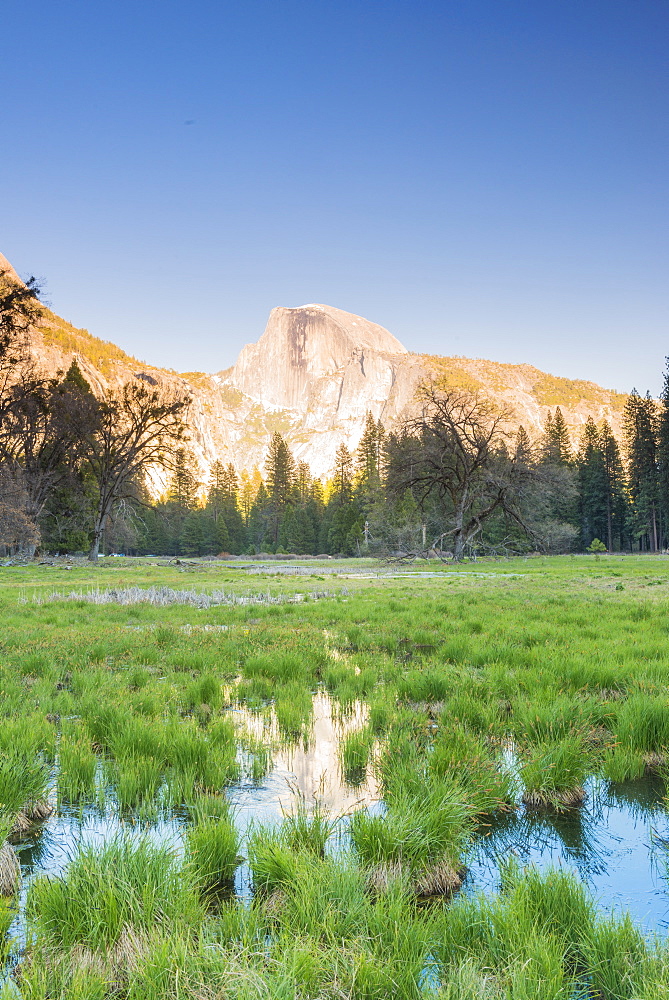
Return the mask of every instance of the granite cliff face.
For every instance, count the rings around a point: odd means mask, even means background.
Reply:
[[[342,441],[354,449],[359,442],[367,411],[390,425],[398,419],[413,398],[420,366],[397,339],[383,328],[364,319],[328,306],[314,304],[296,308],[272,309],[265,332],[257,344],[245,346],[233,368],[219,375],[219,390],[224,398],[235,394],[237,427],[228,429],[226,436],[236,441],[236,465],[262,464],[268,436],[274,429],[286,434],[297,460],[306,460],[317,475],[326,475],[332,468],[335,450]]]
[[[391,431],[413,407],[418,382],[432,374],[449,386],[474,390],[512,413],[507,427],[513,433],[521,422],[532,438],[540,434],[548,411],[560,405],[575,444],[589,415],[598,422],[606,418],[619,435],[625,396],[587,382],[554,377],[527,365],[513,365],[455,357],[437,357],[410,353],[389,331],[367,320],[327,305],[311,304],[299,307],[273,309],[260,341],[243,348],[234,367],[218,374],[188,373],[181,375],[141,363],[112,344],[103,342],[48,312],[33,338],[34,352],[47,371],[66,370],[74,356],[96,392],[134,378],[186,392],[190,398],[189,423],[191,445],[205,479],[214,460],[231,462],[239,469],[263,468],[270,435],[277,430],[285,436],[297,460],[307,461],[316,475],[326,477],[332,471],[336,448],[343,442],[352,450],[358,446],[368,410]],[[0,271],[15,273],[5,258],[0,256]]]
[[[314,383],[325,377],[347,376],[350,370],[359,369],[362,377],[383,383],[388,373],[388,358],[408,354],[406,348],[385,329],[362,318],[325,305],[312,304],[296,308],[276,308],[272,310],[265,331],[258,342],[243,348],[230,376],[231,382],[246,395],[265,406],[295,409],[307,406],[313,399]]]

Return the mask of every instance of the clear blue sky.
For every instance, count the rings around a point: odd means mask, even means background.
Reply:
[[[31,4],[5,0],[2,12],[2,119],[0,249],[21,273],[46,279],[46,296],[59,314],[148,361],[182,370],[220,370],[233,362],[242,344],[259,337],[272,306],[327,302],[385,325],[412,350],[532,363],[552,373],[592,379],[612,388],[658,391],[668,343],[668,189],[669,3],[665,0],[351,0],[114,0],[36,0]]]

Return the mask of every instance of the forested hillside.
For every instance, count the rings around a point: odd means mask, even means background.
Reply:
[[[505,367],[460,358],[460,367],[438,363],[413,367],[404,391],[411,404],[394,409],[389,427],[368,407],[355,448],[350,446],[350,427],[329,426],[329,440],[339,435],[334,460],[325,476],[312,468],[290,441],[291,424],[262,425],[269,444],[256,465],[236,465],[194,419],[204,412],[189,382],[141,365],[115,348],[63,324],[39,302],[36,285],[4,272],[0,283],[0,545],[14,553],[89,551],[94,559],[100,550],[193,556],[226,553],[428,554],[461,558],[479,553],[556,552],[589,549],[656,551],[666,546],[669,522],[669,381],[659,403],[632,390],[620,413],[618,397],[587,383],[571,382],[582,424],[576,440],[560,405],[546,407],[542,426],[527,426],[517,419],[517,399],[532,378],[547,400],[556,389],[548,376],[521,365],[517,383],[489,389]],[[73,358],[67,369],[52,369],[35,349],[35,330],[44,343],[69,337],[88,348],[88,365]],[[367,356],[353,354],[350,363],[363,377],[370,353],[377,349],[378,373],[406,355],[384,353],[390,334],[369,323]],[[305,310],[280,310],[280,321],[291,337]],[[307,308],[317,329],[323,311],[331,323],[349,315],[320,306]],[[295,378],[290,392],[310,394],[311,382]],[[600,417],[602,404],[616,412],[618,428]],[[272,326],[268,324],[270,347],[282,349]],[[351,343],[348,328],[337,334],[347,351]],[[208,465],[202,461],[204,443],[214,456]],[[249,434],[253,418],[247,414],[243,432]],[[315,347],[303,336],[300,350]]]

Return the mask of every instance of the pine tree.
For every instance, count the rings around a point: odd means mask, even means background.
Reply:
[[[266,461],[267,483],[267,490],[269,501],[269,537],[273,546],[278,545],[281,521],[287,507],[293,500],[293,488],[295,477],[295,463],[291,452],[281,434],[276,431],[272,436]]]
[[[295,502],[300,506],[304,507],[308,502],[311,496],[313,479],[311,473],[309,465],[303,461],[297,464],[293,487],[294,485]]]
[[[544,424],[543,435],[541,441],[541,458],[543,463],[553,462],[555,458],[553,451],[554,434],[553,433],[553,416],[549,409]]]
[[[255,467],[250,475],[247,470],[243,470],[240,477],[239,504],[244,524],[248,525],[253,505],[260,487],[263,481],[259,468]]]
[[[572,460],[571,445],[568,430],[559,406],[557,406],[554,417],[548,412],[544,428],[544,434],[542,442],[542,462],[562,466],[568,466]]]
[[[225,520],[221,517],[215,519],[207,506],[205,508],[196,512],[199,518],[200,530],[200,555],[217,555],[233,551],[227,526]]]
[[[613,550],[615,537],[617,536],[620,549],[623,548],[625,527],[627,520],[628,510],[627,486],[619,446],[608,423],[603,421],[600,431],[600,445],[603,458],[607,489],[606,502],[606,541],[609,551]]]
[[[662,521],[662,531],[663,547],[667,547],[667,537],[669,533],[669,357],[667,357],[663,389],[661,395],[661,406],[658,421],[658,443],[657,450],[658,472],[659,507]]]
[[[335,498],[341,505],[351,499],[353,491],[353,458],[347,447],[342,443],[337,449],[335,457],[335,466],[331,494],[331,499]]]
[[[359,544],[363,537],[365,519],[361,511],[358,499],[354,495],[353,471],[354,467],[353,457],[345,445],[341,444],[336,452],[334,474],[321,527],[320,539],[327,552],[351,555],[358,550]]]
[[[216,528],[213,536],[218,546],[216,552],[229,551],[239,555],[247,545],[246,532],[239,504],[239,481],[233,464],[225,465],[218,460],[212,465],[210,485],[207,496],[206,507],[208,515],[212,518]]]
[[[529,466],[533,464],[534,457],[532,445],[529,436],[522,424],[520,425],[517,432],[514,451],[514,460],[518,465],[525,466]]]
[[[180,509],[184,511],[193,509],[197,504],[197,493],[200,485],[196,476],[195,466],[192,458],[184,448],[179,448],[176,453],[174,465],[166,497]]]
[[[604,457],[601,446],[600,436],[592,417],[589,416],[583,431],[577,462],[579,489],[579,503],[581,526],[581,547],[585,550],[596,537],[601,540],[608,536],[607,505],[608,485]]]
[[[264,482],[261,481],[250,510],[247,527],[247,532],[250,544],[256,552],[264,551],[273,544],[271,529],[272,508],[270,498]]]
[[[569,525],[580,530],[580,513],[578,508],[577,475],[574,465],[568,431],[561,410],[557,406],[554,416],[548,413],[544,427],[544,432],[541,444],[540,465],[547,479],[553,480],[553,486],[549,489],[550,499],[544,504],[543,519],[565,526]],[[554,488],[561,480],[564,486],[559,489]]]
[[[202,526],[203,519],[201,510],[191,509],[185,515],[180,526],[178,541],[178,554],[188,556],[198,556],[206,553],[205,551],[208,546],[204,542]]]
[[[74,357],[68,370],[63,380],[64,383],[70,387],[73,387],[84,393],[92,393],[91,387],[81,371],[76,357]]]
[[[659,539],[659,474],[657,456],[657,414],[655,404],[649,393],[644,398],[633,388],[626,404],[624,414],[624,426],[628,465],[629,486],[632,505],[633,530],[641,548],[645,545],[653,552],[658,551]]]
[[[188,515],[196,511],[198,504],[198,490],[200,485],[196,476],[196,469],[192,456],[183,448],[179,448],[176,453],[166,496],[166,502],[163,508],[169,540],[168,548],[174,555],[196,554],[192,549],[199,548],[199,528],[195,530],[194,521],[190,519],[186,536],[183,536],[183,529]],[[183,548],[184,542],[189,550],[187,554]]]
[[[362,437],[356,452],[356,484],[360,495],[366,496],[377,491],[380,484],[379,460],[380,456],[382,427],[373,417],[368,410]]]

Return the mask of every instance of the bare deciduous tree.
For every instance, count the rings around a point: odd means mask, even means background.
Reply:
[[[6,470],[0,468],[0,547],[12,552],[17,550],[21,553],[31,552],[39,541],[39,530],[27,510],[28,498],[20,478],[11,476]]]
[[[133,482],[153,465],[170,466],[174,447],[184,438],[184,416],[188,401],[185,396],[150,388],[142,382],[125,384],[120,390],[108,393],[99,403],[99,416],[94,430],[86,438],[87,463],[97,483],[98,497],[91,549],[88,556],[91,561],[97,561],[103,529],[115,503],[134,494]]]
[[[401,434],[390,441],[388,447],[388,486],[399,496],[409,488],[421,508],[430,498],[439,500],[446,519],[452,526],[440,537],[451,539],[454,560],[462,560],[467,545],[481,530],[485,522],[494,514],[501,511],[521,525],[522,520],[515,497],[528,468],[507,453],[503,425],[509,414],[498,410],[474,393],[462,390],[440,388],[437,383],[430,381],[419,386],[418,395],[422,413],[406,422]]]

